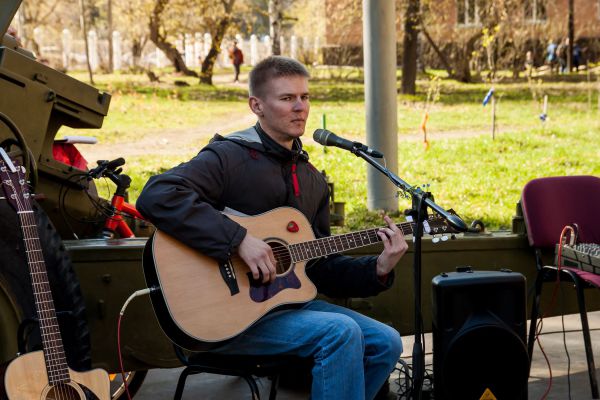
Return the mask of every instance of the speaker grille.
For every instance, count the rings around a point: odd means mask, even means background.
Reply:
[[[471,271],[445,274],[434,277],[432,294],[433,298],[434,376],[435,399],[440,400],[478,400],[488,388],[497,399],[527,399],[527,385],[529,362],[525,340],[525,279],[521,274],[509,272]]]
[[[471,327],[460,332],[451,343],[443,363],[443,386],[450,399],[479,399],[487,388],[499,399],[521,399],[523,388],[527,384],[528,366],[527,350],[522,340],[504,324],[496,322],[468,325],[474,322],[470,321],[466,325]]]

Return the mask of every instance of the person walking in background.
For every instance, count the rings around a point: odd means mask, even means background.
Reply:
[[[533,54],[531,50],[527,50],[525,57],[525,62],[524,66],[527,76],[530,77],[532,76],[534,65]]]
[[[573,46],[572,63],[572,65],[576,72],[579,70],[579,67],[582,63],[582,52],[581,48],[577,42],[576,40]]]
[[[230,51],[229,55],[232,62],[234,66],[235,72],[234,82],[239,82],[239,77],[241,64],[244,62],[243,53],[241,49],[237,46],[238,42],[234,40],[233,44],[233,48]]]
[[[554,70],[554,68],[557,62],[556,57],[556,51],[557,47],[556,42],[555,44],[553,40],[550,40],[547,47],[546,52],[546,63],[549,67],[550,69],[550,73],[552,74]]]

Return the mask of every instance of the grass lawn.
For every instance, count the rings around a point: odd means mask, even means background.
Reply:
[[[565,82],[555,81],[532,81],[504,82],[494,85],[497,96],[497,128],[495,141],[491,137],[491,107],[480,104],[490,86],[486,84],[464,84],[444,79],[432,81],[424,75],[418,82],[418,94],[414,96],[398,95],[398,175],[411,184],[431,184],[430,189],[439,205],[454,208],[465,220],[482,219],[489,229],[509,228],[521,190],[527,181],[542,176],[587,174],[600,175],[600,113],[598,103],[600,86],[595,76],[587,83],[585,76]],[[217,84],[213,87],[199,86],[196,79],[166,76],[160,84],[148,84],[144,76],[112,75],[96,77],[98,87],[113,94],[110,112],[101,131],[86,132],[107,143],[159,135],[162,130],[198,127],[208,123],[214,124],[247,112],[246,91],[244,86]],[[365,141],[364,91],[359,81],[340,82],[319,78],[311,83],[311,114],[307,128],[307,136],[321,126],[324,113],[328,128],[344,137]],[[366,163],[349,153],[338,149],[326,150],[307,139],[306,146],[316,167],[325,170],[335,185],[336,201],[346,201],[346,230],[358,229],[367,225],[380,224],[378,214],[366,212]],[[147,178],[193,156],[199,148],[182,148],[181,154],[165,156],[158,154],[127,157],[126,171],[134,179],[129,199],[135,200]],[[436,87],[440,96],[429,108],[430,149],[425,151],[419,129],[426,103],[428,91]],[[549,98],[548,119],[543,125],[539,118],[544,94]],[[399,199],[400,210],[410,206],[409,200]],[[191,84],[183,87],[174,85],[174,80],[183,80]],[[86,80],[83,74],[78,79]]]

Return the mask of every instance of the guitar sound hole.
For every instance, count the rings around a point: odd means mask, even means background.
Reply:
[[[276,271],[278,275],[282,274],[286,272],[290,269],[291,265],[291,255],[287,246],[281,243],[277,242],[268,242],[268,245],[271,247],[276,260]]]
[[[69,384],[58,384],[49,388],[49,389],[44,398],[46,400],[85,400],[81,392],[74,387]]]

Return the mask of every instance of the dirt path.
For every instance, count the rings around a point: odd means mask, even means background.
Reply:
[[[115,143],[98,143],[94,145],[86,145],[82,144],[77,146],[91,166],[95,164],[95,160],[104,159],[112,159],[118,157],[124,157],[139,156],[147,154],[175,155],[185,152],[194,151],[200,141],[208,139],[218,132],[224,134],[253,125],[257,119],[253,114],[245,113],[237,115],[231,115],[228,119],[192,128],[176,128],[169,130],[162,129],[153,133],[149,133],[142,139],[135,141]]]
[[[229,133],[253,125],[257,118],[249,112],[230,114],[227,119],[191,128],[175,128],[168,130],[162,129],[155,132],[146,134],[144,138],[134,141],[115,143],[98,143],[94,145],[78,145],[78,148],[91,166],[95,165],[95,161],[101,159],[112,159],[118,157],[127,157],[156,154],[167,155],[175,155],[199,150],[199,143],[205,141],[216,133]],[[441,139],[469,138],[488,134],[492,135],[488,129],[478,131],[459,131],[431,132],[427,134],[430,142]],[[228,75],[220,75],[213,78],[222,85],[239,86],[246,86],[247,74],[240,75],[241,82],[235,83],[231,82],[232,76]],[[408,134],[404,133],[399,135],[399,142],[408,141],[422,141],[422,134],[416,132]],[[306,143],[314,143],[311,132],[307,132],[302,140]],[[509,128],[501,127],[500,132]],[[337,132],[343,136],[342,132]]]
[[[95,161],[101,159],[112,159],[118,157],[127,157],[158,154],[167,156],[190,152],[199,151],[199,143],[208,139],[218,132],[224,134],[248,127],[255,123],[256,117],[248,112],[231,114],[226,120],[222,120],[192,128],[175,128],[168,130],[161,129],[153,133],[146,134],[144,138],[134,141],[115,143],[98,143],[94,145],[80,144],[78,148],[91,166],[95,165]],[[430,142],[441,139],[453,139],[468,138],[486,135],[491,135],[490,130],[480,130],[478,131],[462,131],[428,132],[428,138]],[[421,133],[399,134],[399,142],[408,141],[421,141],[423,137]],[[313,144],[312,133],[306,132],[303,142]],[[498,133],[508,128],[502,127]]]
[[[211,137],[216,133],[227,133],[250,126],[257,120],[253,115],[246,115],[211,125],[204,125],[196,128],[174,129],[168,131],[162,130],[154,135],[150,134],[138,141],[118,143],[87,145],[82,144],[77,146],[92,167],[96,159],[110,159],[118,157],[125,157],[158,154],[167,156],[180,154],[186,152],[199,150],[198,143]],[[435,132],[428,133],[427,137],[430,142],[442,139],[457,139],[477,137],[491,134],[489,130],[479,131],[457,131]],[[399,143],[406,141],[414,142],[423,140],[422,134],[400,134]],[[307,132],[303,140],[306,143],[314,144],[311,133]]]

